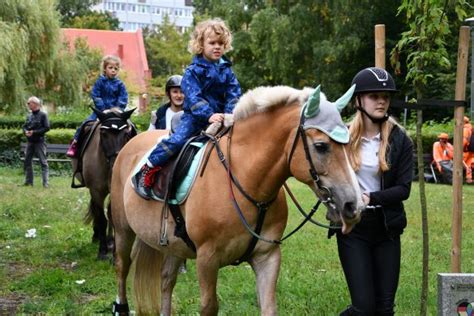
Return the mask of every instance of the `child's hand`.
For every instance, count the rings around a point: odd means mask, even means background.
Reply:
[[[208,121],[210,122],[208,123],[222,122],[224,119],[224,114],[222,113],[216,113],[214,114],[210,117]]]

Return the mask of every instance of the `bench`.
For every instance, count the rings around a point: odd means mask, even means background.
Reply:
[[[50,154],[64,155],[65,156],[69,146],[68,144],[46,144],[47,148],[47,153]],[[54,158],[48,157],[47,160],[49,162],[54,162],[69,163],[71,160],[68,158]],[[20,146],[21,152],[23,155],[25,151],[27,146],[27,143],[21,143]],[[38,157],[34,157],[33,159],[34,161],[38,161]],[[25,158],[23,156],[20,158],[23,162]]]
[[[424,153],[423,155],[424,173],[424,177],[426,182],[437,183],[439,175],[437,171],[432,163],[433,161],[433,157],[431,153]],[[416,181],[418,180],[418,169],[417,154],[415,150],[413,153],[413,180]]]

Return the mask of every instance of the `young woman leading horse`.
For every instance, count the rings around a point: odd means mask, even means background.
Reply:
[[[233,175],[245,192],[247,197],[229,179],[229,174],[213,148],[202,175],[197,178],[188,199],[182,206],[187,232],[196,249],[195,253],[182,239],[174,236],[175,223],[171,216],[166,217],[169,244],[160,246],[160,228],[162,224],[162,202],[141,199],[130,185],[133,169],[149,149],[155,146],[160,130],[140,134],[129,142],[118,155],[113,172],[111,198],[116,247],[116,271],[118,282],[118,296],[114,306],[116,314],[127,314],[126,280],[132,259],[136,262],[135,275],[135,308],[137,313],[171,315],[171,294],[176,281],[179,264],[185,258],[196,258],[197,273],[200,286],[202,315],[217,315],[218,305],[216,290],[218,270],[239,260],[246,251],[252,238],[233,205],[237,203],[250,227],[255,230],[257,219],[257,210],[251,199],[268,206],[260,234],[261,238],[247,259],[256,274],[257,295],[262,315],[275,315],[277,311],[275,292],[281,257],[279,242],[287,224],[287,204],[281,187],[288,178],[292,176],[309,186],[319,198],[326,202],[328,220],[342,224],[342,231],[347,234],[359,220],[362,203],[360,190],[354,173],[349,163],[345,145],[349,139],[348,131],[341,119],[339,112],[348,102],[352,96],[353,88],[334,103],[329,103],[318,88],[299,90],[283,86],[268,88],[258,88],[249,92],[242,97],[234,111],[235,124],[231,136],[226,135],[221,138],[219,147],[223,149]],[[135,240],[134,252],[130,253]],[[230,198],[231,192],[236,201]]]

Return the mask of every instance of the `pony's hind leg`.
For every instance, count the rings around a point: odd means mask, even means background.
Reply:
[[[100,260],[108,260],[107,253],[108,252],[107,245],[106,235],[107,225],[107,219],[104,212],[103,196],[101,193],[90,191],[91,197],[90,201],[88,214],[86,216],[86,223],[92,221],[94,234],[92,239],[99,241],[99,248],[97,258]]]
[[[127,277],[129,273],[131,264],[131,253],[133,244],[135,237],[134,233],[130,230],[118,230],[115,234],[115,247],[114,256],[116,276],[118,285],[118,293],[117,300],[114,305],[114,307],[119,306],[118,310],[123,310],[126,312],[118,312],[117,315],[128,315],[128,303],[126,291],[127,285],[126,286]]]
[[[172,294],[177,280],[178,272],[180,266],[184,261],[184,259],[170,255],[166,255],[163,264],[161,272],[161,315],[170,316],[172,311]]]
[[[255,272],[259,304],[261,311],[261,315],[277,315],[276,292],[276,285],[280,267],[281,257],[280,247],[276,247],[270,252],[255,255],[249,262]]]

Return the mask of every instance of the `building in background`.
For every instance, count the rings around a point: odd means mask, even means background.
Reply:
[[[129,99],[133,107],[138,107],[140,112],[146,111],[147,101],[145,97],[148,91],[147,86],[148,80],[151,79],[151,71],[149,68],[141,28],[134,32],[111,31],[105,30],[79,29],[71,29],[65,28],[62,32],[64,39],[70,43],[70,47],[74,47],[74,43],[77,38],[82,38],[86,40],[89,47],[100,49],[103,55],[114,55],[120,57],[122,64],[122,68],[125,74],[120,78],[126,82],[128,93],[132,92]]]
[[[107,11],[112,13],[120,22],[120,28],[126,31],[135,31],[146,27],[152,29],[157,25],[161,25],[167,15],[170,22],[175,25],[178,31],[182,33],[191,28],[193,20],[193,9],[191,0],[102,0],[100,3],[92,7],[93,10],[101,12]]]

